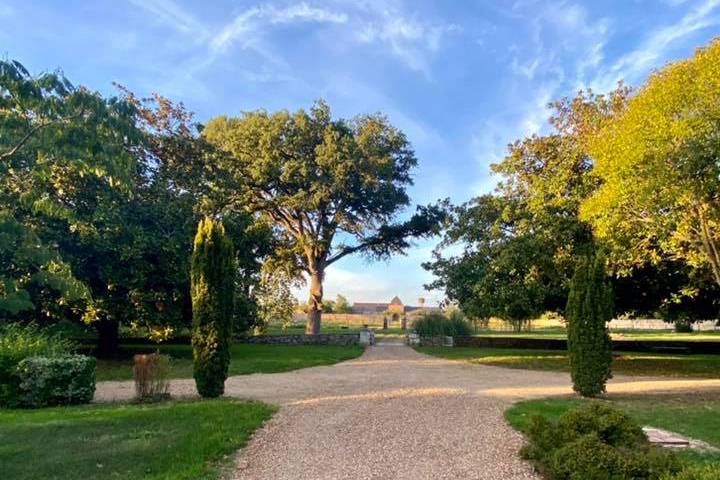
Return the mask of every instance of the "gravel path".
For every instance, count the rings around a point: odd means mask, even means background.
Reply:
[[[531,467],[516,455],[523,439],[503,419],[503,411],[516,399],[571,393],[569,377],[566,373],[519,370],[474,365],[419,354],[408,346],[371,346],[360,358],[330,366],[317,367],[276,374],[259,374],[231,377],[226,381],[226,394],[281,405],[281,409],[268,424],[256,433],[247,448],[240,453],[232,479],[537,479]],[[665,391],[720,387],[720,380],[680,380],[622,377],[611,382],[609,392]],[[97,402],[132,398],[133,382],[100,382],[96,394]],[[193,396],[195,389],[193,380],[175,380],[170,388],[174,396]]]

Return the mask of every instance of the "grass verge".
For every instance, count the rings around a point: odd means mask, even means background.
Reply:
[[[465,347],[417,347],[419,352],[450,359],[461,360],[477,364],[523,369],[559,371],[569,371],[569,364],[566,351],[531,350],[527,349],[492,349]],[[629,352],[615,354],[612,366],[613,373],[622,375],[673,376],[708,378],[716,378],[720,367],[720,355],[679,355]]]
[[[274,373],[321,365],[328,365],[360,356],[365,349],[360,346],[291,345],[269,345],[235,344],[231,346],[231,361],[228,375],[242,375],[256,373]],[[122,360],[98,360],[97,371],[97,380],[132,380],[132,354],[158,351],[171,356],[171,367],[169,378],[192,378],[193,373],[192,356],[192,348],[188,345],[122,345]]]
[[[623,410],[636,420],[641,426],[651,426],[679,433],[697,439],[702,440],[715,447],[720,448],[720,394],[686,394],[678,395],[609,396],[606,401]],[[536,414],[555,421],[562,413],[589,401],[577,398],[552,398],[547,399],[523,401],[516,404],[506,411],[506,418],[515,429],[524,432],[532,416]],[[701,453],[689,450],[680,450],[680,455],[693,462],[720,461],[720,453]]]
[[[275,407],[256,402],[244,402],[223,399],[219,400],[188,402],[171,402],[148,405],[101,405],[30,410],[0,410],[0,462],[3,480],[124,479],[165,480],[216,479],[235,451],[244,446],[252,433],[274,414]]]

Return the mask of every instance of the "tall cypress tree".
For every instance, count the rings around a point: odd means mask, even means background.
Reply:
[[[612,318],[613,308],[613,297],[612,290],[606,278],[605,258],[602,254],[594,253],[582,259],[577,266],[571,285],[566,310],[566,316],[568,323],[568,346],[572,380],[575,391],[586,397],[594,397],[604,392],[606,383],[611,378],[612,346],[607,323]]]
[[[204,397],[216,397],[223,394],[230,358],[230,343],[233,309],[234,277],[235,271],[233,246],[221,223],[206,217],[199,223],[191,263],[191,287],[193,318],[192,340],[194,364],[194,376],[198,393]]]

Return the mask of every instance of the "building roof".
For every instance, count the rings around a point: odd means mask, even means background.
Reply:
[[[394,296],[390,303],[392,305],[403,305],[402,301],[400,300],[398,296]]]
[[[390,304],[387,303],[369,302],[354,302],[352,307],[357,307],[361,308],[366,307],[386,307]]]

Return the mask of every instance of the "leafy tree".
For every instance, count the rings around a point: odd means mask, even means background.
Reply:
[[[338,313],[344,313],[342,314],[352,313],[352,308],[349,303],[346,297],[340,294],[337,294],[335,302],[335,311]]]
[[[565,314],[568,325],[568,349],[574,390],[586,397],[594,397],[604,392],[607,380],[611,378],[612,346],[607,325],[608,321],[612,318],[613,308],[612,290],[606,278],[606,258],[601,254],[593,254],[582,259],[578,264],[572,282]]]
[[[206,218],[199,223],[191,263],[191,282],[193,317],[193,327],[192,340],[194,364],[194,376],[198,392],[202,397],[216,397],[223,394],[230,358],[230,344],[232,329],[233,301],[235,287],[234,282],[235,267],[234,262],[234,251],[231,240],[227,236],[221,223],[210,218]]]
[[[135,110],[129,103],[114,99],[106,99],[83,88],[77,88],[59,74],[49,73],[33,78],[19,62],[3,60],[0,64],[0,208],[2,214],[2,231],[8,242],[3,242],[0,301],[15,319],[44,319],[61,317],[68,314],[93,320],[95,300],[89,285],[77,276],[74,266],[63,250],[60,240],[69,236],[98,235],[95,222],[106,215],[105,191],[114,196],[131,192],[131,179],[136,167],[135,159],[131,153],[142,137],[134,122]]]
[[[672,64],[655,73],[628,103],[623,111],[606,122],[590,136],[589,149],[596,163],[595,172],[602,181],[600,188],[583,204],[581,217],[592,223],[597,236],[611,246],[613,262],[630,269],[647,262],[657,263],[668,257],[686,262],[693,267],[709,269],[716,283],[720,284],[720,145],[717,140],[718,124],[720,117],[720,40],[715,40],[706,48],[698,50],[692,58]]]
[[[449,300],[456,303],[469,318],[480,319],[498,317],[511,323],[518,331],[526,321],[542,313],[553,280],[546,272],[552,271],[552,254],[535,236],[515,234],[514,202],[502,197],[486,195],[454,209],[451,223],[443,240],[436,250],[434,261],[423,265],[438,278],[427,288],[444,288]],[[455,257],[443,258],[442,251],[455,244],[464,246],[463,253]]]
[[[409,245],[409,238],[425,236],[436,232],[443,213],[439,207],[418,207],[417,213],[404,223],[393,223],[394,218],[410,202],[405,188],[412,184],[410,170],[418,163],[404,133],[394,128],[383,115],[359,116],[352,120],[333,120],[328,106],[320,100],[309,112],[301,110],[293,114],[283,111],[271,114],[261,111],[244,113],[240,118],[219,117],[210,121],[204,131],[205,138],[230,154],[228,158],[216,166],[225,177],[224,194],[227,199],[262,215],[274,225],[279,237],[276,253],[277,258],[306,274],[310,281],[309,315],[306,330],[309,334],[319,334],[322,309],[324,276],[327,267],[350,254],[361,253],[373,258],[385,258],[404,251]]]
[[[256,290],[255,297],[257,301],[261,325],[256,327],[256,331],[264,333],[268,324],[272,321],[280,321],[284,329],[291,324],[297,301],[292,293],[291,286],[298,281],[287,273],[277,270],[273,271],[267,268],[262,273],[261,281]]]
[[[160,341],[191,322],[189,262],[195,226],[203,214],[220,214],[235,243],[238,269],[236,289],[239,299],[234,317],[239,330],[246,330],[257,322],[256,308],[250,292],[258,282],[262,260],[273,248],[270,228],[246,212],[225,210],[223,200],[211,187],[217,183],[213,167],[219,152],[199,135],[199,127],[181,104],[175,104],[159,96],[141,100],[120,86],[121,98],[105,98],[82,87],[76,87],[59,74],[44,74],[34,78],[18,62],[0,62],[0,271],[0,314],[16,321],[53,322],[64,319],[82,319],[98,329],[100,353],[110,353],[117,347],[119,325],[126,324]]]

